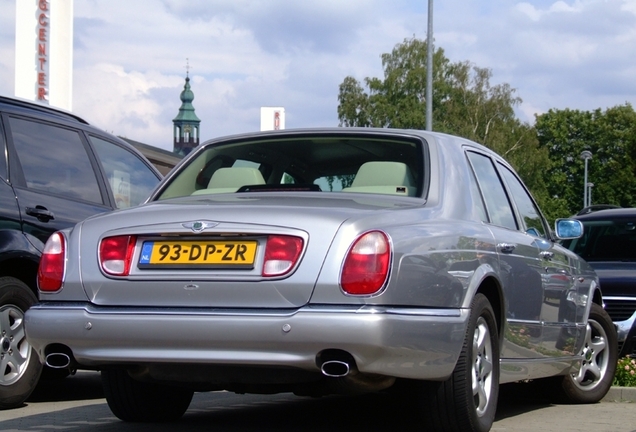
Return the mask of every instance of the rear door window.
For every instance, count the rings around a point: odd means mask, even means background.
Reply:
[[[488,214],[489,219],[492,224],[515,230],[517,230],[517,226],[511,206],[502,183],[490,158],[480,154],[472,152],[466,152],[471,162],[476,177],[480,185]]]
[[[8,178],[7,173],[7,168],[8,170],[7,164],[6,153],[7,153],[5,137],[2,122],[2,118],[0,118],[0,177],[5,180],[9,179]]]
[[[505,166],[499,164],[501,174],[509,188],[514,201],[523,223],[523,228],[526,233],[541,238],[547,238],[547,232],[543,218],[540,213],[534,202],[518,178]]]
[[[32,190],[100,204],[104,202],[96,176],[79,131],[23,119],[9,117],[12,140],[19,160],[25,186]]]

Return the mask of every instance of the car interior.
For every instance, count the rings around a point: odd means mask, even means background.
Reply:
[[[314,138],[265,139],[210,145],[198,152],[178,176],[170,180],[157,199],[164,199],[187,196],[226,193],[288,191],[340,192],[386,194],[410,197],[419,196],[423,188],[424,174],[424,143],[412,139],[394,140],[347,137]]]

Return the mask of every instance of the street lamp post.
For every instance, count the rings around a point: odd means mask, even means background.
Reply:
[[[592,159],[592,154],[589,150],[584,150],[580,155],[581,158],[584,159],[584,203],[583,208],[589,206],[588,193],[588,160]]]
[[[428,0],[428,14],[427,37],[427,73],[426,82],[427,80],[426,89],[426,131],[432,131],[432,96],[433,74],[433,0]]]
[[[588,182],[587,185],[588,189],[587,198],[587,207],[591,206],[592,198],[592,188],[594,187],[594,183]]]

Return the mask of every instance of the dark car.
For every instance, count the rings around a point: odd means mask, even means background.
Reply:
[[[24,312],[37,301],[36,277],[38,265],[44,245],[51,233],[74,225],[86,217],[102,212],[134,206],[145,200],[160,179],[160,175],[144,156],[127,143],[90,125],[78,116],[45,106],[7,97],[0,98],[0,409],[20,406],[37,384],[42,367],[25,337],[24,326]]]
[[[203,144],[167,176],[144,205],[86,219],[73,228],[54,233],[46,244],[39,272],[40,303],[26,312],[26,335],[44,362],[53,367],[100,369],[107,403],[115,415],[126,421],[174,421],[185,412],[195,391],[227,390],[239,393],[293,392],[305,396],[387,391],[413,405],[413,414],[424,414],[424,420],[413,420],[427,430],[487,431],[493,423],[500,383],[550,378],[550,395],[559,394],[573,402],[598,402],[610,388],[616,365],[616,329],[603,307],[596,274],[579,256],[560,245],[525,186],[508,163],[492,151],[467,139],[431,132],[382,129],[331,128],[267,132],[220,138]],[[555,232],[561,238],[577,238],[583,231],[579,220],[559,220]]]
[[[622,208],[619,206],[607,204],[597,204],[595,205],[591,205],[582,209],[578,212],[576,216],[579,216],[602,210],[611,209]]]
[[[618,329],[619,356],[636,356],[636,208],[617,208],[596,211],[588,214],[575,216],[584,224],[584,233],[582,237],[577,239],[564,241],[564,245],[584,258],[595,270],[599,277],[606,309]]]

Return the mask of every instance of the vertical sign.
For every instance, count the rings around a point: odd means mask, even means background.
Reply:
[[[282,107],[261,107],[261,131],[277,130],[281,130],[285,129],[285,109]]]
[[[37,88],[36,93],[36,101],[48,103],[49,85],[49,63],[48,59],[49,47],[49,25],[50,21],[49,12],[49,0],[38,0],[37,15],[36,39],[37,49],[37,66],[36,70],[37,76],[36,84]]]
[[[280,111],[275,111],[274,114],[274,130],[280,130]]]
[[[73,29],[73,0],[16,0],[16,27],[15,96],[52,105],[71,111],[72,107],[72,51]]]

